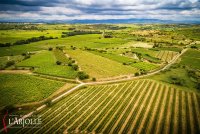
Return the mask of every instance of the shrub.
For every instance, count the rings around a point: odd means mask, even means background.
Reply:
[[[136,71],[135,76],[139,76],[139,72],[137,72]]]
[[[56,61],[57,66],[58,65],[61,65],[62,62],[58,61]]]
[[[52,101],[48,99],[45,101],[46,106],[48,107],[52,106]]]
[[[95,79],[93,76],[92,81],[96,81],[96,77]]]
[[[51,51],[54,49],[51,47],[50,46],[48,50]]]

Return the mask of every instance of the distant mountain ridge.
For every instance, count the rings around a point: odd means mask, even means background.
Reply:
[[[176,23],[193,24],[200,24],[200,20],[198,21],[193,21],[189,20],[181,21],[165,20],[153,19],[109,19],[99,20],[93,19],[77,20],[79,19],[71,20],[41,20],[43,19],[36,20],[26,19],[23,19],[19,20],[0,20],[0,22],[9,22],[13,23],[11,22],[28,23],[69,23],[74,24],[78,23],[83,24],[90,24],[107,23],[113,24],[122,23],[126,23],[130,24],[131,23],[139,23],[143,24],[148,23],[161,23],[165,24],[172,23]]]

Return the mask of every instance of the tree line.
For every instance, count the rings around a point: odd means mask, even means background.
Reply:
[[[34,42],[42,41],[43,40],[55,39],[58,37],[53,38],[52,36],[48,37],[44,36],[38,36],[40,37],[35,37],[29,38],[25,40],[19,40],[13,43],[0,43],[0,47],[8,47],[14,45],[19,45],[28,44]]]
[[[91,34],[100,34],[103,32],[97,31],[86,31],[80,30],[76,30],[72,32],[62,32],[62,37],[61,35],[62,38],[72,36],[78,35]]]

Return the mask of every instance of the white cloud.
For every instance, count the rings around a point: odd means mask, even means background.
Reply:
[[[62,7],[41,7],[40,9],[42,10],[38,12],[41,12],[39,13],[46,14],[50,14],[54,15],[58,14],[73,15],[79,14],[83,13],[79,10],[70,8]]]

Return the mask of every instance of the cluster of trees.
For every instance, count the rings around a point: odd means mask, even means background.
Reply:
[[[111,32],[105,32],[104,30],[103,37],[106,38],[113,38],[113,33]]]
[[[0,47],[8,47],[14,45],[19,45],[28,44],[32,42],[36,42],[44,40],[54,39],[52,36],[48,37],[44,36],[40,36],[38,37],[34,37],[24,40],[20,40],[13,43],[14,44],[8,43],[0,43]]]
[[[195,49],[199,48],[197,46],[193,45],[192,44],[191,48]]]
[[[80,30],[76,30],[72,32],[62,32],[62,37],[61,35],[62,38],[72,36],[78,35],[91,34],[101,34],[101,32],[99,31],[86,31]]]
[[[170,76],[171,83],[177,85],[183,86],[185,84],[185,80],[176,76]]]

